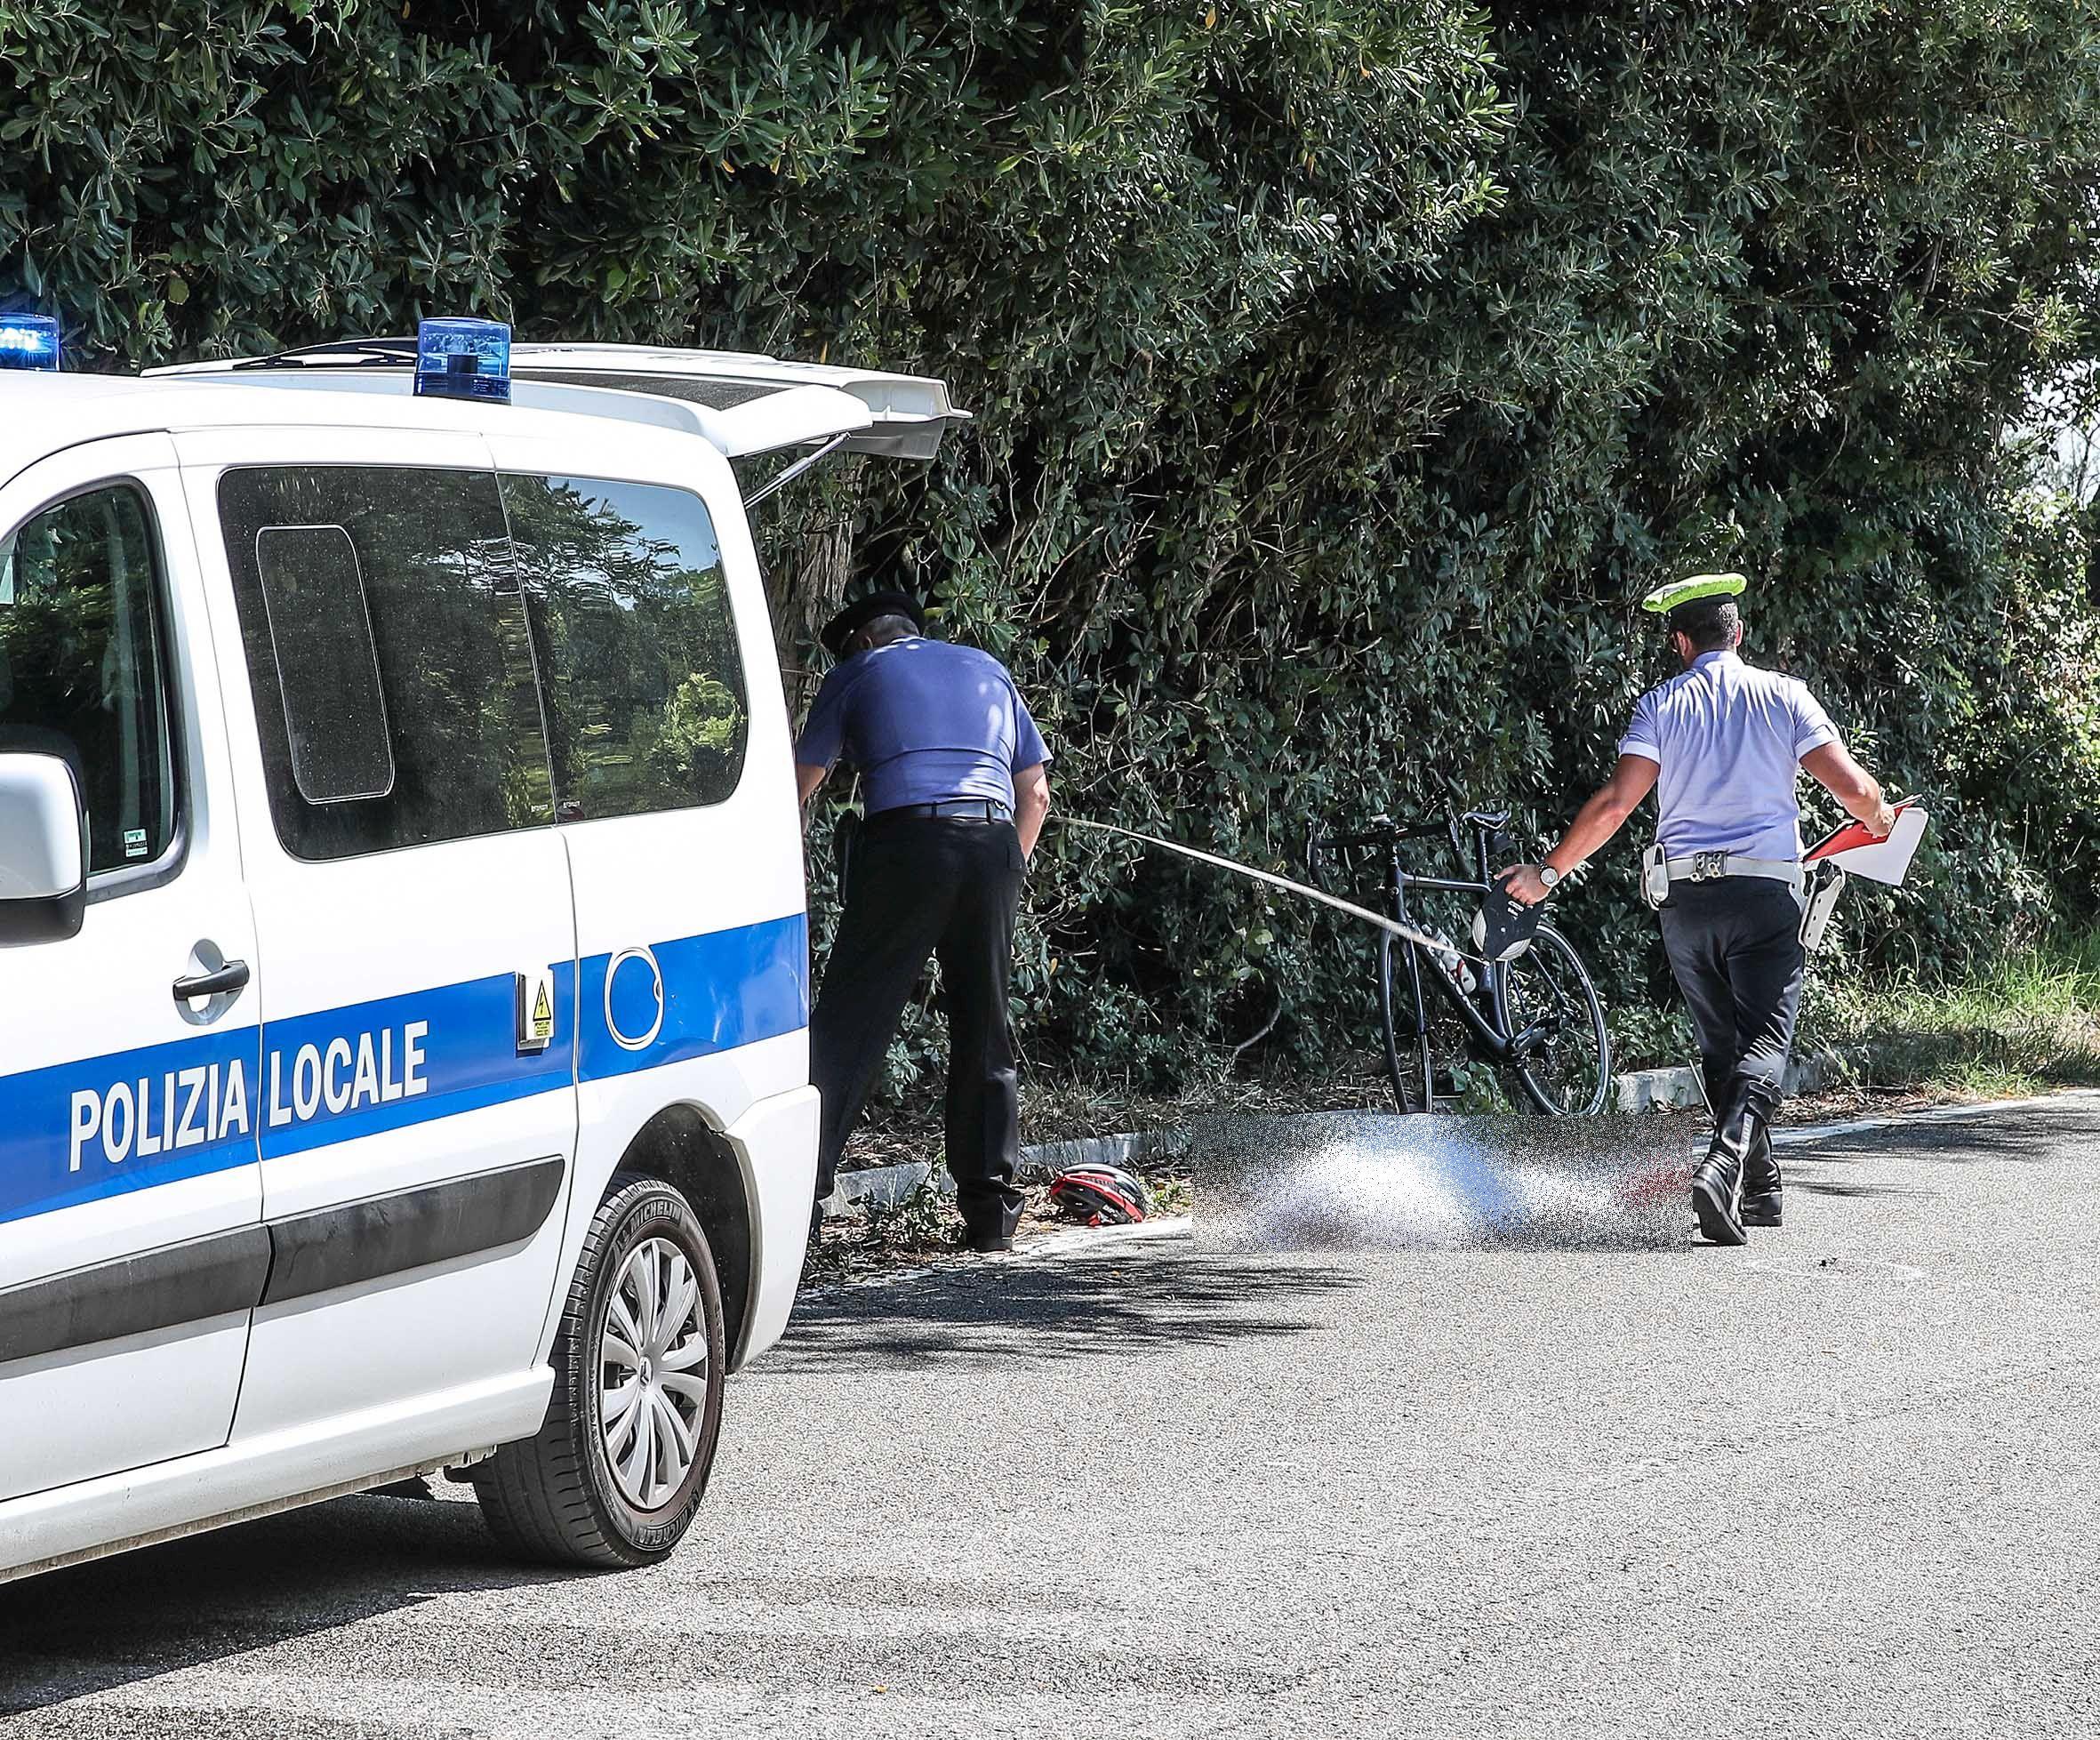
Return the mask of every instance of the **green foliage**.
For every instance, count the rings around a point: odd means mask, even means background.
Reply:
[[[1818,988],[1803,1016],[1804,1039],[1814,1046],[1836,1048],[1850,1080],[1860,1086],[1912,1087],[1920,1085],[1968,1095],[1987,1097],[2100,1083],[2100,933],[2066,928],[2040,948],[2011,950],[1983,962],[1959,985],[1929,985],[1899,971],[1878,984],[1841,983]]]
[[[474,310],[514,317],[528,335],[687,341],[939,372],[979,421],[926,475],[858,464],[760,514],[790,655],[853,577],[931,587],[951,629],[1010,660],[1056,745],[1061,805],[1288,866],[1310,820],[1506,798],[1550,831],[1604,772],[1632,697],[1661,672],[1632,604],[1675,568],[1743,568],[1753,655],[1799,671],[1892,783],[1929,794],[1940,821],[1921,895],[1858,901],[1846,942],[1863,962],[1949,969],[2090,907],[2100,769],[2088,516],[2032,494],[2013,429],[2040,386],[2094,354],[2100,28],[2085,0],[1831,0],[1789,7],[1294,0],[861,0],[729,7],[673,0],[444,7],[334,0],[0,0],[0,289],[48,303],[92,359],[137,364],[403,327],[419,312]],[[1161,1084],[1286,1006],[1274,1040],[1311,1058],[1367,1015],[1368,937],[1209,877],[1054,828],[1033,882],[1018,986],[1032,1065],[1077,1062]],[[1561,904],[1615,1003],[1653,1003],[1665,974],[1623,848]]]

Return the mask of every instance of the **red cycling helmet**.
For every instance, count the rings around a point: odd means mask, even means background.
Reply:
[[[1135,1223],[1145,1219],[1151,1207],[1150,1195],[1142,1181],[1126,1170],[1104,1164],[1084,1164],[1068,1168],[1051,1183],[1048,1195],[1053,1203],[1091,1226]]]

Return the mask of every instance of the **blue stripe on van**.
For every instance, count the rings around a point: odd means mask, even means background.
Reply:
[[[556,964],[557,1042],[542,1054],[520,1054],[516,1046],[515,979],[505,974],[269,1022],[202,1032],[196,1038],[0,1076],[0,1223],[252,1162],[258,1153],[277,1159],[566,1086],[573,1061],[584,1080],[621,1076],[778,1037],[807,1026],[809,976],[806,917],[799,912],[784,918],[653,944],[649,949]],[[573,1009],[580,1016],[582,1041],[572,1050]]]
[[[204,1030],[188,1038],[0,1077],[0,1223],[254,1162],[252,1133],[261,1047],[259,1028],[252,1023]],[[113,1109],[123,1127],[84,1142],[76,1167],[73,1139],[76,1095],[92,1096],[98,1127]],[[113,1165],[105,1156],[101,1139],[120,1135],[124,1159]],[[229,1111],[240,1119],[214,1139],[213,1133]],[[217,1105],[205,1106],[215,1065]],[[141,1129],[152,1153],[140,1154]]]
[[[580,1078],[588,1082],[684,1061],[796,1030],[808,1024],[809,964],[806,915],[798,913],[787,918],[685,938],[621,956],[599,955],[584,960],[580,975]]]
[[[517,1049],[516,977],[506,974],[266,1023],[260,1127],[263,1158],[279,1158],[565,1087],[571,1081],[572,1058],[565,1023],[557,1020],[556,1042],[536,1054]],[[556,1009],[568,1009],[574,969],[566,962],[555,965]]]

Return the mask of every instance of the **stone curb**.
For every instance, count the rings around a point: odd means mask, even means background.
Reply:
[[[821,1204],[824,1219],[840,1218],[857,1209],[895,1207],[925,1184],[933,1173],[930,1162],[912,1161],[838,1175],[833,1193]]]
[[[1698,1070],[1689,1065],[1628,1072],[1615,1078],[1615,1110],[1634,1114],[1653,1110],[1679,1110],[1703,1108],[1704,1099]],[[1838,1054],[1828,1050],[1790,1060],[1783,1089],[1789,1096],[1818,1089],[1844,1070],[1845,1060]]]
[[[1026,1183],[1046,1183],[1067,1168],[1085,1163],[1122,1166],[1184,1151],[1190,1139],[1187,1128],[1179,1127],[1102,1137],[1071,1139],[1022,1147],[1017,1176]],[[940,1195],[953,1196],[955,1184],[944,1169],[935,1175],[928,1162],[910,1161],[839,1175],[834,1192],[822,1205],[825,1219],[838,1219],[858,1209],[895,1207],[931,1179],[933,1187]]]

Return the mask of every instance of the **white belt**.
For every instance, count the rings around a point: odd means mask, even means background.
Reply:
[[[1804,882],[1803,866],[1797,861],[1759,859],[1716,851],[1670,858],[1666,861],[1670,881],[1704,882],[1728,877],[1749,877],[1788,883],[1799,892]]]

